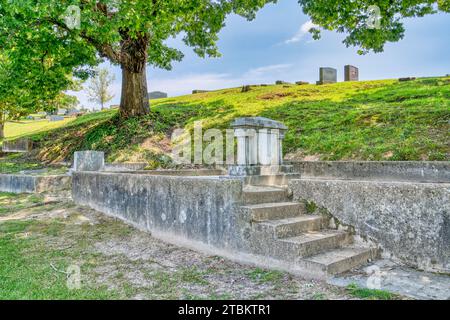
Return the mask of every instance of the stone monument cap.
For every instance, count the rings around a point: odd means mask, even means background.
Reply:
[[[234,120],[231,124],[232,129],[233,128],[241,128],[270,129],[278,129],[282,131],[284,131],[288,129],[283,123],[267,118],[263,117],[241,117],[243,118],[238,118]]]

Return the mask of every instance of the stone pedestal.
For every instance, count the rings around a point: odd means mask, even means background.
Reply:
[[[278,173],[282,164],[282,143],[287,127],[281,123],[273,120],[261,117],[247,117],[245,118],[239,118],[234,121],[231,126],[235,131],[235,135],[237,139],[237,164],[229,167],[229,174],[236,176],[272,174]]]

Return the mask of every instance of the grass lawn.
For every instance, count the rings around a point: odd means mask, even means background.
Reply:
[[[37,149],[32,156],[40,161],[55,162],[70,159],[74,151],[88,149],[105,151],[109,161],[147,161],[150,167],[171,166],[167,155],[170,151],[170,134],[174,128],[192,129],[194,121],[202,120],[204,128],[226,129],[234,118],[245,116],[262,116],[281,121],[289,127],[284,144],[285,151],[289,159],[300,160],[310,157],[323,160],[415,160],[450,161],[450,77],[420,78],[414,81],[402,82],[391,80],[348,82],[326,85],[287,85],[253,86],[249,92],[242,93],[240,88],[233,88],[204,93],[164,99],[152,100],[152,112],[149,116],[122,121],[114,110],[89,114],[73,120],[58,128],[38,128],[28,131],[16,131],[15,135],[26,135],[35,141]],[[64,123],[55,123],[56,127]]]
[[[196,299],[355,299],[396,299],[401,298],[385,292],[373,292],[354,287],[340,288],[320,282],[307,280],[282,272],[242,265],[216,256],[207,255],[171,245],[155,239],[149,234],[135,229],[121,222],[87,208],[74,205],[69,199],[47,195],[19,195],[0,192],[0,250],[0,299]],[[74,275],[79,275],[79,284],[75,280]],[[76,273],[69,272],[76,269]]]
[[[5,128],[5,138],[11,140],[32,134],[50,130],[62,127],[73,121],[76,118],[66,118],[62,121],[58,121],[40,120],[32,121],[34,120],[23,120],[11,122],[7,122]]]

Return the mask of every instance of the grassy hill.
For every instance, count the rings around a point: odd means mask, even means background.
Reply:
[[[109,161],[148,161],[151,167],[171,165],[167,155],[170,151],[170,134],[173,129],[179,127],[191,128],[194,121],[202,120],[204,128],[215,128],[226,129],[234,118],[244,116],[262,116],[281,121],[289,127],[284,146],[287,157],[291,159],[354,160],[450,160],[450,77],[422,78],[408,82],[393,80],[350,82],[319,86],[313,85],[287,85],[253,86],[249,92],[242,93],[239,87],[198,94],[152,101],[152,114],[146,117],[121,122],[115,110],[92,113],[64,123],[60,128],[34,128],[29,133],[10,129],[15,124],[7,124],[6,132],[8,138],[15,136],[27,136],[35,141],[37,149],[25,158],[16,156],[14,161],[35,161],[56,162],[70,159],[74,151],[89,149],[106,151]]]

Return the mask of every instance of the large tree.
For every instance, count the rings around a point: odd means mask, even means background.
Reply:
[[[219,56],[216,45],[217,35],[224,25],[226,14],[235,13],[250,19],[254,18],[256,11],[272,0],[95,0],[72,0],[68,1],[56,0],[24,0],[20,1],[0,0],[0,30],[23,39],[38,40],[42,28],[49,38],[49,47],[64,42],[65,49],[76,60],[80,46],[95,49],[100,57],[107,58],[114,64],[120,65],[122,70],[122,91],[120,107],[120,114],[125,117],[147,114],[149,110],[149,105],[146,75],[147,63],[162,68],[170,69],[172,60],[180,61],[183,56],[181,52],[166,45],[164,41],[181,33],[186,44],[194,48],[195,52],[201,56]],[[78,25],[71,23],[77,19],[72,16],[78,12],[69,5],[76,5],[80,10],[82,22]],[[52,34],[47,33],[51,30]]]
[[[183,56],[181,52],[167,46],[166,39],[181,34],[185,43],[201,56],[218,56],[217,35],[222,28],[227,14],[234,13],[252,20],[258,10],[268,3],[277,0],[38,0],[0,0],[0,46],[7,46],[11,38],[20,43],[19,50],[26,55],[21,48],[22,44],[29,46],[35,42],[48,44],[49,56],[57,50],[64,52],[80,66],[91,63],[85,54],[94,50],[99,57],[105,58],[122,67],[122,90],[120,108],[121,116],[126,117],[147,114],[149,110],[149,102],[147,94],[146,69],[147,64],[163,68],[170,69],[172,61],[180,61]],[[405,17],[421,16],[433,13],[439,10],[448,11],[448,0],[429,1],[407,0],[383,0],[379,1],[365,0],[299,0],[304,12],[312,18],[313,22],[325,29],[349,33],[344,43],[360,47],[360,53],[371,51],[380,52],[387,41],[397,41],[403,37],[404,31],[401,19]],[[367,28],[368,7],[375,4],[379,6],[381,18],[379,29]],[[80,13],[80,25],[72,23],[77,20],[74,16],[78,11],[72,8],[78,8]],[[315,37],[319,37],[319,29],[312,29]]]

